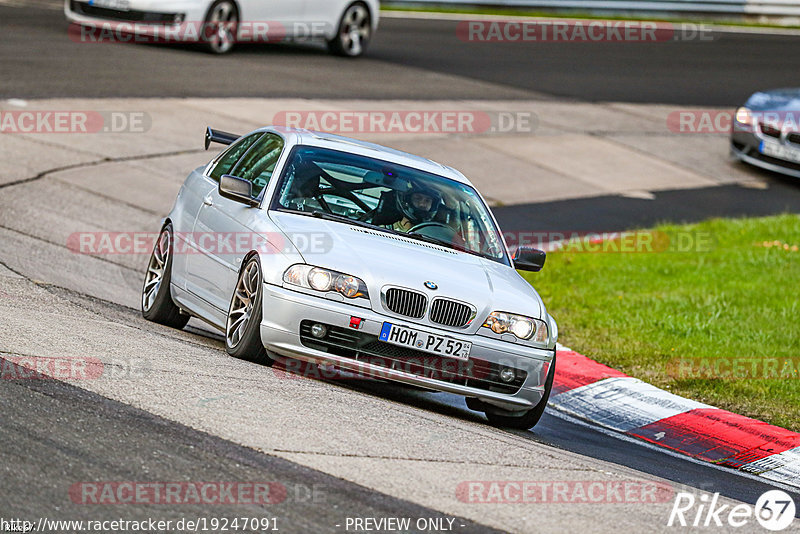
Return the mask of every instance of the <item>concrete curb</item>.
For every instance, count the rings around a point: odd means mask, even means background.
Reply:
[[[750,473],[766,479],[800,488],[800,434],[676,395],[658,388],[597,362],[566,347],[558,346],[558,365],[549,406],[572,416],[620,433],[687,455],[696,459]]]

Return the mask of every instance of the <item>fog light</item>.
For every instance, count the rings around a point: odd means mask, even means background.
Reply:
[[[503,382],[510,383],[515,379],[515,373],[514,369],[505,367],[507,368],[502,368],[499,374],[500,378]]]
[[[176,24],[182,24],[185,18],[185,14],[180,13],[174,15],[174,23]]]
[[[327,333],[327,328],[324,324],[315,323],[310,330],[312,336],[319,339],[324,338]]]

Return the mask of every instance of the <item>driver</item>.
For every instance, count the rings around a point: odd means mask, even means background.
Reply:
[[[422,223],[430,221],[434,218],[442,203],[442,198],[440,193],[434,189],[420,185],[413,185],[409,191],[396,195],[397,205],[403,216],[401,219],[393,224],[392,229],[402,232],[407,232],[412,228]]]

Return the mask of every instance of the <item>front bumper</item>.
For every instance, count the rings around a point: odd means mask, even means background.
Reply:
[[[133,4],[130,9],[117,9],[107,8],[90,5],[87,1],[65,0],[64,11],[66,18],[73,23],[91,25],[102,29],[146,35],[159,36],[168,30],[178,34],[180,30],[189,30],[188,25],[196,25],[205,19],[205,6],[197,2],[172,1],[159,3],[157,9],[147,8],[137,9],[137,5]]]
[[[526,411],[536,406],[543,397],[545,380],[555,352],[544,349],[538,349],[475,335],[465,335],[414,324],[409,325],[418,330],[472,342],[471,359],[496,365],[513,367],[526,373],[524,380],[514,393],[501,392],[408,372],[408,368],[396,369],[309,347],[301,341],[300,326],[305,320],[350,330],[351,317],[362,318],[362,326],[356,332],[369,336],[378,336],[383,322],[402,323],[395,318],[384,316],[372,310],[293,291],[273,285],[264,284],[264,312],[260,330],[262,341],[267,350],[278,355],[314,363],[332,364],[336,367],[357,373],[404,383],[433,390],[458,394],[479,399],[502,410],[514,412]],[[431,358],[441,358],[431,354]]]
[[[776,142],[776,139],[763,139],[758,134],[742,131],[736,131],[731,136],[731,140],[730,151],[732,156],[748,164],[771,171],[780,173],[791,177],[800,178],[800,163],[794,162],[765,155],[760,152],[761,141],[772,142]],[[800,146],[791,148],[800,152]]]

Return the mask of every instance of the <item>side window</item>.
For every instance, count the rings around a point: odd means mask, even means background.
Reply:
[[[243,138],[232,145],[219,156],[209,176],[218,182],[221,176],[229,173],[232,168],[239,160],[258,139],[264,135],[261,131]]]
[[[252,197],[257,198],[268,184],[284,146],[283,139],[278,135],[267,133],[254,145],[238,163],[231,173],[252,183]]]

